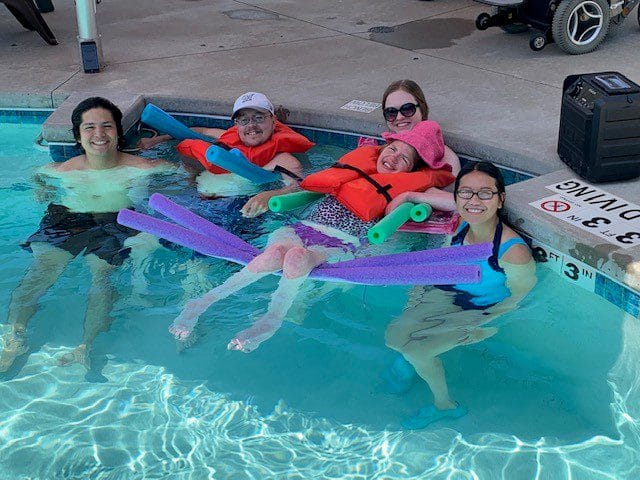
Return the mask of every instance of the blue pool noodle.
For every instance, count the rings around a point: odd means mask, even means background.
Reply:
[[[243,177],[257,184],[263,184],[272,182],[280,179],[279,175],[271,171],[266,170],[258,166],[251,163],[238,149],[234,148],[228,151],[216,145],[211,145],[207,150],[205,155],[208,162],[220,167],[228,171]]]
[[[209,142],[215,141],[215,139],[199,133],[192,130],[155,105],[150,103],[145,106],[141,115],[141,121],[158,131],[169,135],[174,138],[181,141],[187,139],[200,139]]]
[[[338,281],[369,285],[409,285],[418,284],[427,285],[431,284],[446,285],[462,283],[474,283],[480,281],[480,274],[479,267],[470,265],[405,265],[400,269],[391,269],[386,266],[374,266],[341,268],[333,264],[330,269],[324,264],[312,270],[309,277],[320,280],[331,281]],[[128,227],[147,232],[172,242],[192,249],[203,254],[231,261],[245,265],[256,256],[250,253],[175,224],[124,208],[118,215],[118,223]]]

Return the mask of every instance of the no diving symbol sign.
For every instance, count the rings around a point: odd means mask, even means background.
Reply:
[[[570,208],[570,204],[564,201],[558,200],[548,200],[541,203],[540,207],[544,210],[548,212],[555,213],[567,212]]]

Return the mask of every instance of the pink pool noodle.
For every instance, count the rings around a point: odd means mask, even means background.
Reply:
[[[323,264],[312,271],[309,277],[315,279],[347,282],[371,285],[382,285],[437,284],[441,285],[478,282],[480,278],[479,268],[475,266],[463,265],[431,265],[427,267],[419,265],[405,265],[400,269],[390,269],[386,266],[342,267],[334,265]],[[118,213],[118,222],[123,225],[153,234],[170,241],[184,246],[206,255],[221,258],[245,265],[254,258],[253,254],[236,248],[227,243],[221,243],[204,235],[174,224],[140,213],[124,209]]]
[[[225,243],[230,245],[239,250],[245,251],[254,255],[258,254],[259,250],[242,239],[221,227],[212,223],[160,194],[154,192],[149,199],[149,206],[158,212],[173,220],[180,225],[188,229],[216,240],[221,243]]]

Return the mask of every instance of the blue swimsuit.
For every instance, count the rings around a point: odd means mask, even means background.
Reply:
[[[473,284],[458,284],[451,287],[439,287],[445,290],[452,290],[458,293],[453,303],[465,309],[484,309],[501,301],[510,296],[511,292],[506,285],[506,276],[503,269],[499,266],[498,261],[511,246],[518,244],[527,244],[519,237],[510,239],[501,244],[503,224],[499,221],[496,227],[493,240],[493,249],[492,254],[487,260],[476,263],[480,266],[481,274],[481,282]],[[462,245],[469,228],[467,223],[463,222],[451,242],[451,246]]]

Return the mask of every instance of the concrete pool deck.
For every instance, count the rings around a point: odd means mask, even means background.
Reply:
[[[78,64],[74,2],[55,2],[56,11],[43,15],[61,44],[49,47],[36,33],[24,30],[6,10],[0,8],[0,108],[56,108],[69,96],[95,94],[152,100],[164,107],[180,111],[228,114],[235,97],[246,90],[259,90],[291,111],[290,123],[373,134],[383,130],[380,108],[368,114],[339,108],[351,100],[378,102],[387,83],[400,78],[414,78],[426,91],[432,118],[442,124],[447,143],[457,152],[474,157],[491,159],[505,166],[542,176],[509,189],[510,214],[523,230],[568,254],[579,243],[590,253],[582,256],[584,262],[637,289],[640,247],[621,249],[584,229],[543,212],[528,204],[551,194],[546,185],[576,177],[557,157],[556,149],[562,82],[568,74],[612,70],[621,72],[636,82],[640,81],[640,30],[634,12],[615,36],[607,38],[596,52],[579,56],[567,56],[553,43],[537,54],[528,48],[529,33],[508,35],[495,28],[482,32],[475,30],[474,18],[489,7],[466,0],[395,0],[258,1],[112,0],[98,4],[98,27],[102,37],[105,67],[99,74],[82,74]],[[640,204],[639,181],[603,184],[598,187],[633,204]]]

